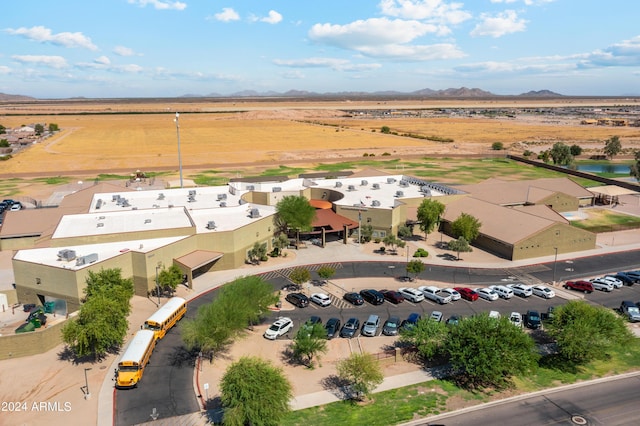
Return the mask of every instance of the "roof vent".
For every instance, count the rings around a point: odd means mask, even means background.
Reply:
[[[379,200],[373,200],[371,204],[374,207],[379,207],[381,204]]]
[[[122,199],[122,201],[121,206],[124,207],[130,207],[130,205],[127,199]]]
[[[103,204],[103,203],[102,199],[98,199],[96,203],[95,209],[100,209]]]
[[[165,195],[163,193],[159,193],[157,199],[158,200],[163,200],[165,199]]]
[[[221,201],[223,202],[220,202],[219,207],[227,207],[227,203],[225,201]]]
[[[356,189],[354,185],[348,185],[348,191],[355,191]]]
[[[221,194],[217,194],[217,201],[226,200],[227,198],[227,194],[223,193]]]
[[[335,183],[335,187],[338,188],[342,187],[342,182],[338,181]]]
[[[272,192],[281,192],[282,188],[280,187],[273,187],[272,190]]]
[[[196,194],[189,194],[188,198],[188,202],[190,203],[192,202],[196,202],[195,195]]]
[[[195,196],[196,194],[196,190],[189,190],[188,193],[189,196]]]
[[[118,202],[120,198],[120,195],[113,195],[112,197],[112,201]]]
[[[252,208],[249,213],[250,218],[259,218],[260,216],[258,208]]]
[[[207,222],[206,228],[211,230],[216,229],[216,226],[215,221],[212,220]]]
[[[152,222],[152,220],[150,219],[145,219],[144,222],[144,224],[147,224]]]
[[[402,187],[407,187],[409,186],[409,182],[406,181],[406,180],[402,180],[399,182],[399,186]]]
[[[395,196],[398,197],[404,197],[404,192],[399,190],[397,192],[396,190]]]
[[[247,201],[241,198],[240,198],[238,202],[240,206],[241,205],[246,204],[247,202]]]
[[[104,227],[104,223],[100,222],[98,224],[97,222],[97,227],[99,228]]]
[[[247,191],[254,191],[255,189],[255,185],[247,185],[246,188]]]
[[[366,186],[368,185],[368,181],[366,180],[361,180],[361,186]]]
[[[99,215],[98,220],[104,220],[105,218],[105,216],[100,216]]]
[[[388,177],[387,179],[387,183],[390,184],[392,184],[396,182],[396,179],[391,177]]]
[[[372,186],[373,189],[380,189],[380,187],[379,183],[374,183]]]

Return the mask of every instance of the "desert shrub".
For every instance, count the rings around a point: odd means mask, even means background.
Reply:
[[[413,255],[413,257],[428,257],[429,253],[425,250],[422,248],[418,248]]]

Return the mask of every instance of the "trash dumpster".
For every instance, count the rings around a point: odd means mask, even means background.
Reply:
[[[48,301],[44,303],[45,314],[46,313],[53,313],[55,308],[55,302],[53,301]]]

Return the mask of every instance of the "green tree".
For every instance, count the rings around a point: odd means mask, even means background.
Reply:
[[[382,241],[385,246],[391,246],[391,250],[394,251],[396,250],[396,247],[403,248],[406,244],[405,242],[399,239],[394,235],[390,233],[384,237]]]
[[[504,144],[501,142],[495,142],[491,144],[491,149],[494,150],[498,151],[499,150],[503,150],[504,148]]]
[[[325,280],[329,280],[335,273],[336,272],[335,268],[326,265],[322,265],[317,271],[318,276],[323,279]]]
[[[58,124],[54,123],[49,123],[48,128],[49,131],[52,132],[59,131],[59,127]]]
[[[449,241],[447,245],[449,250],[456,251],[457,255],[457,260],[460,260],[460,252],[471,252],[472,249],[468,242],[465,238],[461,236],[457,239]]]
[[[311,279],[311,275],[308,269],[303,268],[299,267],[292,270],[289,274],[289,279],[294,283],[299,286],[304,283],[309,281]]]
[[[382,126],[380,130],[382,134],[387,134],[391,133],[391,131],[390,127],[386,126]]]
[[[6,127],[0,124],[0,134],[6,134]]]
[[[570,146],[570,151],[571,155],[575,157],[581,155],[583,150],[579,145],[575,144]]]
[[[408,262],[406,266],[406,270],[408,274],[413,274],[415,279],[418,275],[424,271],[426,267],[424,263],[421,261],[417,259],[412,259],[412,260]]]
[[[548,163],[549,162],[550,154],[549,150],[545,150],[538,155],[538,159],[542,160],[544,163]]]
[[[445,210],[445,205],[438,201],[428,198],[423,200],[417,210],[417,218],[419,222],[419,228],[425,235],[425,241],[426,241],[428,234],[431,233],[440,222],[442,216]]]
[[[371,241],[373,234],[373,226],[371,225],[368,224],[360,226],[360,232],[359,230],[361,242],[359,243],[366,243]]]
[[[609,309],[601,306],[593,306],[584,301],[572,300],[554,310],[553,318],[547,325],[547,332],[556,340],[560,356],[571,364],[582,364],[597,359],[605,359],[608,351],[614,346],[629,341],[632,337],[622,318]]]
[[[175,265],[172,265],[168,268],[163,268],[158,275],[158,284],[162,291],[167,291],[173,294],[177,288],[179,284],[183,283],[183,274],[182,270]]]
[[[605,141],[604,153],[611,159],[616,155],[620,153],[622,149],[621,142],[619,136],[614,136],[609,139]]]
[[[280,256],[282,253],[283,249],[285,249],[289,244],[289,239],[286,234],[282,233],[278,233],[273,242],[274,251],[278,250],[277,251],[277,255]]]
[[[405,239],[411,238],[413,235],[413,227],[405,224],[406,225],[400,225],[398,228],[398,237]]]
[[[315,324],[305,324],[299,329],[294,338],[291,346],[293,357],[311,368],[313,367],[313,359],[318,357],[320,353],[326,353],[328,349],[327,347],[326,330],[320,322]]]
[[[274,293],[271,285],[258,276],[249,276],[239,278],[225,285],[220,291],[218,297],[211,302],[198,308],[195,318],[182,320],[181,334],[186,347],[192,350],[196,349],[208,354],[220,350],[228,345],[250,325],[257,324],[269,311],[269,307],[273,306],[279,299],[278,295]]]
[[[35,134],[38,135],[42,135],[44,132],[44,126],[41,124],[36,124],[34,127]]]
[[[302,196],[284,196],[276,205],[276,215],[281,222],[286,224],[287,228],[296,231],[296,243],[299,244],[299,233],[302,231],[307,231],[311,229],[311,226],[316,214],[315,208],[311,206],[308,200]]]
[[[443,354],[444,346],[449,329],[444,322],[434,321],[427,318],[421,318],[416,325],[401,333],[400,341],[414,346],[424,360],[428,360]]]
[[[254,264],[258,264],[266,259],[267,251],[267,244],[263,243],[255,242],[253,248],[248,251],[248,255],[250,263]]]
[[[223,423],[230,426],[260,425],[265,426],[278,426],[291,409],[289,403],[293,395],[292,386],[286,378],[282,370],[257,357],[244,357],[228,367],[220,383],[221,402],[224,408]]]
[[[461,213],[460,215],[451,225],[452,232],[455,238],[464,237],[471,244],[478,236],[480,232],[481,224],[478,219],[471,215],[466,213]]]
[[[511,385],[511,379],[514,375],[527,373],[532,371],[536,368],[539,357],[533,339],[520,328],[512,325],[508,317],[504,316],[498,319],[489,317],[487,312],[467,318],[462,319],[456,327],[450,327],[444,350],[449,357],[456,378],[459,383],[470,388],[494,387],[501,388]]]
[[[10,146],[10,145],[7,139],[0,139],[0,147],[5,148]]]
[[[123,316],[126,317],[131,311],[130,299],[134,294],[134,287],[132,279],[124,279],[121,275],[121,269],[117,268],[111,268],[109,269],[102,269],[98,272],[88,271],[88,275],[85,281],[86,285],[84,290],[85,296],[85,301],[89,301],[92,297],[100,295],[106,295],[121,305],[120,308]]]
[[[370,353],[358,353],[354,352],[348,357],[338,362],[336,367],[339,378],[349,383],[350,398],[360,400],[368,397],[375,387],[382,383],[384,376],[379,363]]]
[[[556,142],[553,146],[550,151],[550,155],[554,164],[563,165],[570,165],[573,161],[573,156],[571,153],[571,148],[567,145],[561,142]]]

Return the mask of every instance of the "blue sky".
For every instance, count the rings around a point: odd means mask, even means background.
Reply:
[[[229,94],[243,90],[268,91],[308,90],[322,93],[346,91],[399,91],[475,87],[501,95],[514,95],[533,90],[548,89],[565,95],[588,96],[611,96],[640,95],[640,4],[632,0],[478,0],[455,1],[441,0],[121,0],[18,0],[4,6],[0,20],[0,92],[44,98],[94,97],[172,97],[186,95]]]

